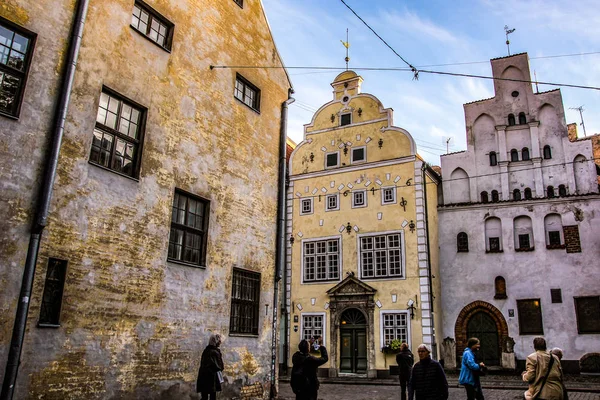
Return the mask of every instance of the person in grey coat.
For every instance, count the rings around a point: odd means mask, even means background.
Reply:
[[[197,380],[196,391],[201,394],[203,400],[216,400],[216,392],[221,391],[222,390],[221,383],[219,376],[222,372],[224,368],[221,352],[219,348],[222,342],[222,337],[219,333],[210,336],[209,343],[202,353],[200,367]]]

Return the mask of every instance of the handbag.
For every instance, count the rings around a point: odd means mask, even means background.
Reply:
[[[220,384],[221,382],[221,385],[224,381],[223,375],[221,371],[217,371],[217,377],[219,381]]]

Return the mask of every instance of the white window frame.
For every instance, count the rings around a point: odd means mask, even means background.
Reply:
[[[328,152],[326,153],[324,163],[325,161],[325,169],[327,169],[338,168],[340,165],[340,156],[339,151],[335,151],[333,152]],[[328,166],[327,161],[328,163],[328,156],[332,154],[336,154],[337,160],[336,164],[334,165]]]
[[[318,316],[322,316],[322,330],[323,334],[322,335],[323,345],[327,347],[327,316],[325,312],[304,312],[300,314],[301,321],[301,325],[300,340],[304,339],[305,323],[304,317]]]
[[[340,113],[339,119],[340,123],[340,126],[347,126],[352,124],[352,120],[353,120],[351,111],[346,113]],[[350,123],[345,125],[342,125],[342,117],[346,115],[349,115],[350,117]]]
[[[393,231],[375,232],[357,235],[358,263],[358,267],[359,279],[363,281],[397,280],[406,280],[406,250],[405,239],[403,230],[395,230]],[[398,234],[400,237],[400,249],[401,275],[396,275],[376,276],[376,273],[374,272],[374,276],[364,277],[363,274],[363,262],[361,246],[361,240],[365,237],[371,237],[387,235],[391,235],[392,234]],[[386,263],[389,272],[389,252],[386,255]],[[386,251],[390,249],[387,248],[387,238],[386,241]],[[374,262],[374,271],[376,270],[376,266]]]
[[[341,281],[342,277],[343,269],[343,263],[342,255],[343,257],[342,244],[343,240],[341,234],[336,236],[322,237],[317,238],[305,239],[301,241],[301,267],[300,265],[301,283],[304,284],[325,284],[333,282],[337,282]],[[305,256],[304,251],[305,247],[305,243],[310,242],[317,242],[328,241],[331,240],[338,240],[338,278],[321,280],[316,279],[312,280],[305,281]],[[315,274],[316,277],[316,271]]]
[[[395,204],[397,203],[396,188],[397,187],[392,186],[390,187],[382,187],[381,190],[381,204],[384,205]],[[393,199],[390,201],[385,201],[385,194],[386,190],[390,190],[392,191]]]
[[[313,214],[314,207],[314,203],[313,198],[300,198],[300,215],[309,215]],[[310,211],[304,211],[304,207],[303,206],[305,201],[311,202],[310,203]]]
[[[381,348],[386,345],[385,340],[384,314],[404,314],[406,317],[406,343],[410,346],[412,339],[411,324],[411,320],[408,310],[380,310],[380,346]]]
[[[331,211],[335,211],[340,209],[340,204],[339,193],[334,194],[326,195],[325,202],[325,210],[326,212]],[[335,198],[336,200],[336,207],[334,208],[330,208],[329,205],[329,199],[331,198]]]
[[[353,147],[351,150],[351,163],[354,164],[361,163],[365,163],[367,158],[366,152],[367,152],[366,146],[360,146],[358,147]],[[355,160],[354,157],[354,150],[358,150],[359,149],[363,149],[364,158],[361,160]]]
[[[352,198],[352,208],[360,208],[367,207],[367,190],[365,189],[361,189],[363,190],[356,190],[351,192]],[[362,193],[363,195],[364,200],[364,204],[360,205],[356,205],[355,200],[355,195],[358,193]]]

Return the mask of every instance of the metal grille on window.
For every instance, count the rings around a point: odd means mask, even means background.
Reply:
[[[322,281],[339,279],[339,244],[338,239],[308,242],[304,242],[304,281]]]
[[[402,342],[407,342],[407,318],[406,314],[394,313],[396,314],[383,314],[384,322],[384,339],[385,345],[389,345],[392,341],[396,339]]]
[[[193,198],[180,192],[175,192],[175,195],[172,210],[172,221],[169,241],[168,258],[173,260],[186,262],[191,264],[200,265],[204,262],[205,250],[205,232],[207,223],[206,216],[208,202],[203,200]]]
[[[401,247],[400,234],[391,234],[389,235],[384,235],[364,237],[361,238],[361,278],[367,278],[392,277],[402,277],[402,252]]]
[[[63,292],[66,275],[67,261],[58,259],[50,258],[48,262],[48,266],[40,311],[39,324],[42,325],[52,325],[54,326],[59,324],[60,314],[62,302]]]
[[[302,338],[306,340],[310,340],[314,337],[323,337],[323,316],[319,315],[303,315],[303,327]]]
[[[234,269],[232,281],[232,294],[230,324],[230,333],[249,334],[258,335],[259,315],[260,289],[260,274],[244,270]]]

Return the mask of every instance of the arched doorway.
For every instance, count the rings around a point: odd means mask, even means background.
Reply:
[[[479,339],[481,343],[481,347],[477,355],[478,361],[490,366],[500,365],[499,341],[498,332],[494,320],[486,313],[482,311],[479,311],[470,318],[467,324],[467,338],[475,337]]]
[[[342,313],[340,324],[340,372],[345,373],[366,373],[368,368],[367,355],[367,321],[364,314],[359,310],[355,308],[349,308]]]

